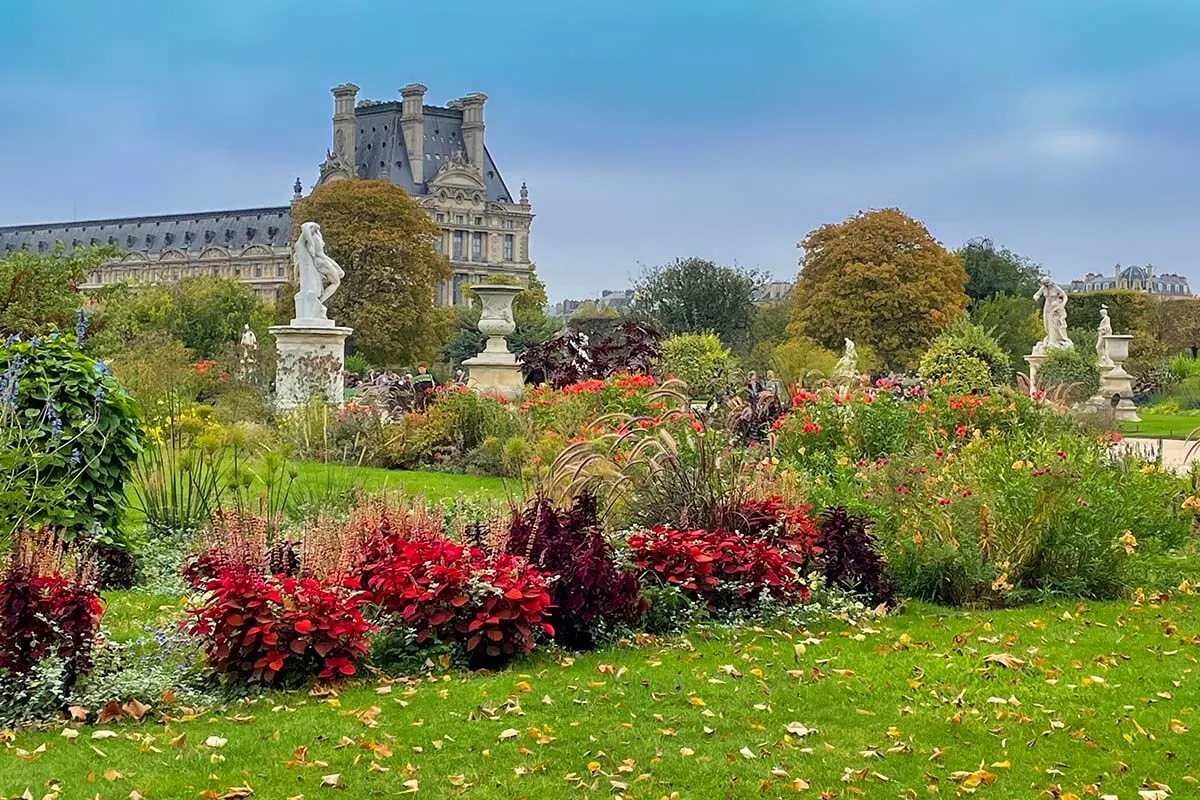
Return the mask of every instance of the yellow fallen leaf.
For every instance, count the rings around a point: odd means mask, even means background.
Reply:
[[[416,779],[409,779],[404,781],[402,785],[405,787],[404,791],[400,792],[400,794],[416,793],[419,789],[419,781]]]
[[[601,768],[601,764],[597,761],[593,760],[587,764],[587,768],[590,773],[594,774],[598,772]]]
[[[681,747],[680,752],[681,756],[685,757],[689,757],[693,755],[695,751],[693,749],[686,747]]]
[[[499,742],[518,737],[519,733],[516,729],[510,728],[502,731],[498,736]]]
[[[997,663],[1007,668],[1014,669],[1020,668],[1024,665],[1024,661],[1008,653],[996,653],[985,656],[984,663]]]
[[[124,775],[115,769],[109,768],[102,773],[102,777],[106,780],[111,782],[123,779]]]
[[[706,705],[705,701],[701,697],[693,696],[688,699],[688,703],[694,706],[702,707]]]

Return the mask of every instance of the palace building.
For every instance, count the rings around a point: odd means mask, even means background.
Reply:
[[[317,185],[348,178],[386,180],[405,189],[444,232],[436,247],[452,262],[453,276],[438,291],[436,301],[444,306],[463,303],[462,288],[500,274],[526,280],[534,270],[529,254],[529,233],[533,215],[524,183],[515,201],[484,141],[486,96],[475,92],[441,106],[424,105],[425,85],[406,84],[397,101],[357,101],[358,86],[344,84],[333,88],[332,146],[320,166]],[[59,241],[69,248],[105,244],[121,248],[123,255],[105,263],[87,278],[82,288],[93,289],[118,282],[165,282],[198,275],[220,275],[248,283],[263,300],[275,300],[282,288],[293,280],[290,247],[292,205],[0,227],[0,256],[22,249],[40,253],[51,252]],[[303,190],[298,178],[291,199],[299,199]]]
[[[1114,266],[1112,274],[1107,276],[1093,273],[1089,273],[1082,277],[1071,282],[1067,288],[1068,293],[1081,293],[1119,289],[1141,291],[1155,296],[1166,297],[1190,297],[1191,293],[1187,277],[1171,273],[1156,274],[1153,264],[1124,266],[1118,264]]]

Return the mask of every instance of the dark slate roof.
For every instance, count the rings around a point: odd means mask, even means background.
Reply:
[[[462,109],[423,106],[424,122],[424,181],[419,185],[414,183],[401,126],[402,103],[365,101],[356,108],[357,133],[356,138],[357,177],[369,179],[386,179],[413,195],[425,194],[427,183],[453,152],[464,149],[462,137]],[[494,202],[514,202],[485,144],[485,162],[483,172],[486,200]]]
[[[291,226],[291,206],[275,207],[55,223],[0,227],[0,254],[25,248],[33,252],[46,252],[53,248],[55,242],[62,241],[69,248],[99,244],[113,244],[127,251],[158,253],[168,250],[199,251],[212,245],[238,251],[255,244],[282,248],[288,245]]]

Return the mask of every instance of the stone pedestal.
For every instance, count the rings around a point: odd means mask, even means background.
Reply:
[[[276,338],[277,360],[275,396],[276,407],[281,410],[293,409],[305,404],[314,396],[320,397],[327,403],[342,408],[344,404],[344,352],[345,340],[352,332],[352,328],[336,326],[331,319],[293,319],[290,325],[273,327],[268,330]]]
[[[1038,391],[1037,382],[1037,372],[1049,357],[1044,353],[1036,352],[1024,357],[1029,369],[1029,390],[1031,394]]]
[[[524,289],[520,286],[480,284],[471,287],[473,292],[481,301],[481,316],[478,329],[488,337],[484,350],[474,357],[463,362],[468,369],[468,386],[476,391],[497,394],[511,400],[519,399],[523,395],[524,382],[521,369],[514,356],[508,349],[505,337],[516,329],[512,314],[512,300]]]
[[[1135,405],[1132,400],[1132,377],[1124,370],[1123,365],[1128,356],[1128,347],[1133,335],[1105,335],[1104,339],[1106,355],[1113,365],[1101,365],[1101,378],[1099,391],[1085,403],[1086,407],[1100,413],[1111,414],[1114,421],[1140,421]]]

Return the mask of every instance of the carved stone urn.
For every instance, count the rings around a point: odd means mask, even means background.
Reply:
[[[524,382],[520,367],[514,355],[508,350],[506,336],[516,331],[512,310],[513,299],[525,289],[519,286],[491,284],[480,284],[470,287],[481,303],[481,316],[477,328],[488,337],[484,350],[475,357],[462,362],[469,369],[468,385],[478,391],[498,394],[508,399],[518,399],[523,392]]]

